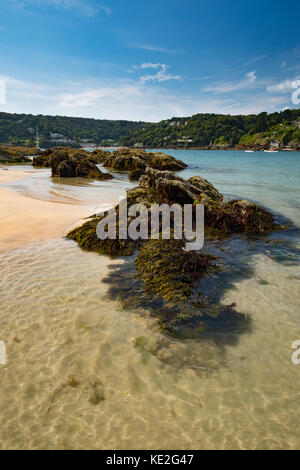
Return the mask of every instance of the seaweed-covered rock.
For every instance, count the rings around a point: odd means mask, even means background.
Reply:
[[[53,147],[55,148],[48,149],[42,152],[39,156],[34,157],[32,163],[34,167],[52,167],[50,162],[51,158],[55,159],[56,156],[60,162],[63,158],[63,160],[72,159],[76,158],[76,161],[85,161],[87,160],[95,164],[102,163],[104,158],[108,156],[111,153],[106,151],[96,149],[93,153],[82,149],[73,148],[69,147]],[[74,175],[75,177],[75,170]]]
[[[226,203],[222,203],[209,200],[204,203],[205,207],[205,225],[212,228],[216,229],[221,233],[268,233],[277,228],[272,214],[264,208],[259,206],[252,202],[241,200],[233,200]]]
[[[9,164],[10,163],[24,163],[30,160],[25,157],[42,154],[41,153],[40,149],[36,148],[25,147],[21,147],[6,145],[0,145],[0,162]]]
[[[213,263],[215,257],[206,254],[189,251],[184,251],[184,244],[182,240],[150,240],[144,243],[139,253],[135,262],[139,277],[143,280],[148,291],[153,294],[158,294],[165,300],[174,303],[187,299],[192,296],[195,282],[205,275],[215,270],[216,268]]]
[[[130,177],[131,180],[138,179],[145,171],[147,167],[163,170],[180,171],[187,167],[185,163],[176,159],[170,155],[159,152],[146,152],[145,150],[141,150],[124,148],[113,152],[103,159],[104,166],[112,169],[116,171],[120,171],[131,172]]]
[[[210,182],[203,178],[199,176],[193,176],[187,180],[189,184],[190,184],[199,191],[200,195],[200,197],[204,195],[208,198],[209,198],[215,201],[219,201],[221,202],[223,201],[223,197],[214,186]]]
[[[151,168],[147,168],[144,176],[141,177],[139,186],[144,189],[150,194],[165,202],[171,203],[188,204],[192,204],[196,201],[201,203],[204,196],[217,201],[222,201],[223,197],[211,183],[200,177],[196,177],[186,180],[169,171],[159,171]]]
[[[40,155],[33,157],[32,164],[35,167],[46,168],[50,168],[50,161],[49,154],[45,155]]]
[[[205,228],[213,228],[224,234],[235,233],[268,233],[276,228],[273,215],[264,208],[252,202],[235,200],[227,202],[223,202],[223,197],[212,184],[203,178],[197,176],[193,177],[188,180],[183,179],[171,172],[165,171],[163,172],[147,168],[145,174],[140,178],[139,187],[127,192],[132,204],[134,200],[148,204],[153,201],[170,203],[187,204],[203,203],[205,208]]]
[[[141,176],[143,175],[145,170],[143,169],[135,169],[137,170],[132,170],[129,175],[129,180],[132,181],[138,181]]]
[[[113,176],[107,173],[102,173],[99,169],[92,161],[88,160],[83,160],[78,163],[76,161],[74,166],[76,166],[75,169],[75,176],[78,177],[88,178],[95,179],[108,180],[113,178]],[[71,164],[73,164],[73,162],[71,159]]]
[[[80,177],[94,179],[104,180],[108,180],[114,177],[108,173],[102,173],[96,165],[88,152],[81,153],[81,151],[75,152],[69,152],[67,149],[61,152],[57,151],[51,153],[48,158],[49,158],[50,164],[52,171],[52,176],[64,177],[65,178]]]
[[[244,314],[237,312],[232,306],[224,306],[217,299],[208,297],[201,292],[201,279],[214,274],[221,269],[216,265],[216,257],[203,253],[188,252],[183,249],[183,243],[177,240],[159,241],[144,241],[132,267],[132,259],[119,266],[113,265],[111,274],[105,281],[111,285],[108,292],[111,297],[120,300],[124,307],[133,310],[145,309],[150,311],[152,315],[158,317],[163,332],[180,339],[195,338],[207,338],[232,342],[233,338],[249,328],[249,320]]]
[[[57,175],[64,178],[73,178],[76,176],[73,167],[69,161],[65,160],[65,161],[60,162],[57,169]]]
[[[108,214],[93,217],[82,226],[70,232],[67,236],[75,241],[84,249],[108,254],[112,256],[129,256],[138,251],[133,271],[126,268],[120,268],[122,279],[111,276],[112,287],[110,292],[121,300],[126,307],[146,308],[159,318],[162,329],[169,334],[181,338],[211,337],[216,338],[227,336],[228,340],[248,328],[250,319],[230,306],[223,306],[218,298],[208,297],[201,292],[202,277],[210,276],[218,270],[213,256],[203,252],[186,251],[184,240],[173,240],[173,227],[171,227],[171,240],[122,240],[118,238],[119,221],[118,216],[120,207],[116,206],[116,239],[99,240],[96,231],[97,224]],[[140,179],[139,186],[127,191],[128,206],[142,202],[148,210],[148,227],[150,231],[150,206],[154,203],[163,203],[192,204],[194,209],[199,201],[205,205],[205,228],[217,230],[219,235],[227,235],[231,233],[267,233],[275,228],[273,217],[267,210],[249,201],[234,201],[224,202],[222,196],[211,183],[200,177],[195,177],[185,180],[169,171],[161,171],[148,167]],[[129,224],[133,218],[130,217],[125,221]]]
[[[94,163],[101,163],[103,162],[105,158],[109,157],[110,153],[111,152],[100,149],[96,149],[92,152],[91,157],[93,159]]]
[[[74,229],[67,234],[67,238],[71,239],[77,242],[82,249],[112,256],[129,256],[133,254],[141,244],[141,240],[137,240],[135,241],[128,238],[123,240],[119,238],[118,234],[119,228],[119,221],[117,216],[116,222],[117,236],[115,239],[108,238],[104,240],[100,240],[97,235],[96,231],[98,223],[106,217],[108,213],[107,210],[102,216],[93,216],[81,226]]]

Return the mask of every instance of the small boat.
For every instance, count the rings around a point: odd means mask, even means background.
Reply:
[[[270,150],[264,150],[264,152],[269,153],[278,153],[278,150],[272,149]]]
[[[253,153],[256,151],[254,150],[245,150],[246,153]]]

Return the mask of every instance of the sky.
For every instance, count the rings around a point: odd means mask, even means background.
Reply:
[[[299,108],[300,86],[300,0],[143,0],[55,0],[0,0],[0,111],[22,113],[76,116],[104,119],[120,119],[155,122],[177,116],[188,116],[199,113],[244,114],[279,111],[288,108]]]

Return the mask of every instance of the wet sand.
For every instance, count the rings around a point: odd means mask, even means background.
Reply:
[[[28,242],[51,238],[64,235],[68,229],[80,223],[81,219],[91,214],[92,210],[85,206],[69,204],[64,204],[34,199],[22,196],[0,186],[0,217],[1,221],[0,240],[0,250],[11,248],[16,248]],[[28,178],[31,174],[21,171],[7,170],[0,168],[0,184],[3,185],[16,181]]]

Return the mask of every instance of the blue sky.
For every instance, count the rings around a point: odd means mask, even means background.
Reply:
[[[157,121],[175,116],[186,116],[202,112],[232,114],[256,113],[298,107],[291,99],[296,80],[300,79],[300,39],[299,30],[300,2],[295,0],[184,0],[20,0],[0,0],[0,80],[6,84],[6,104],[0,104],[0,111],[119,119]]]

